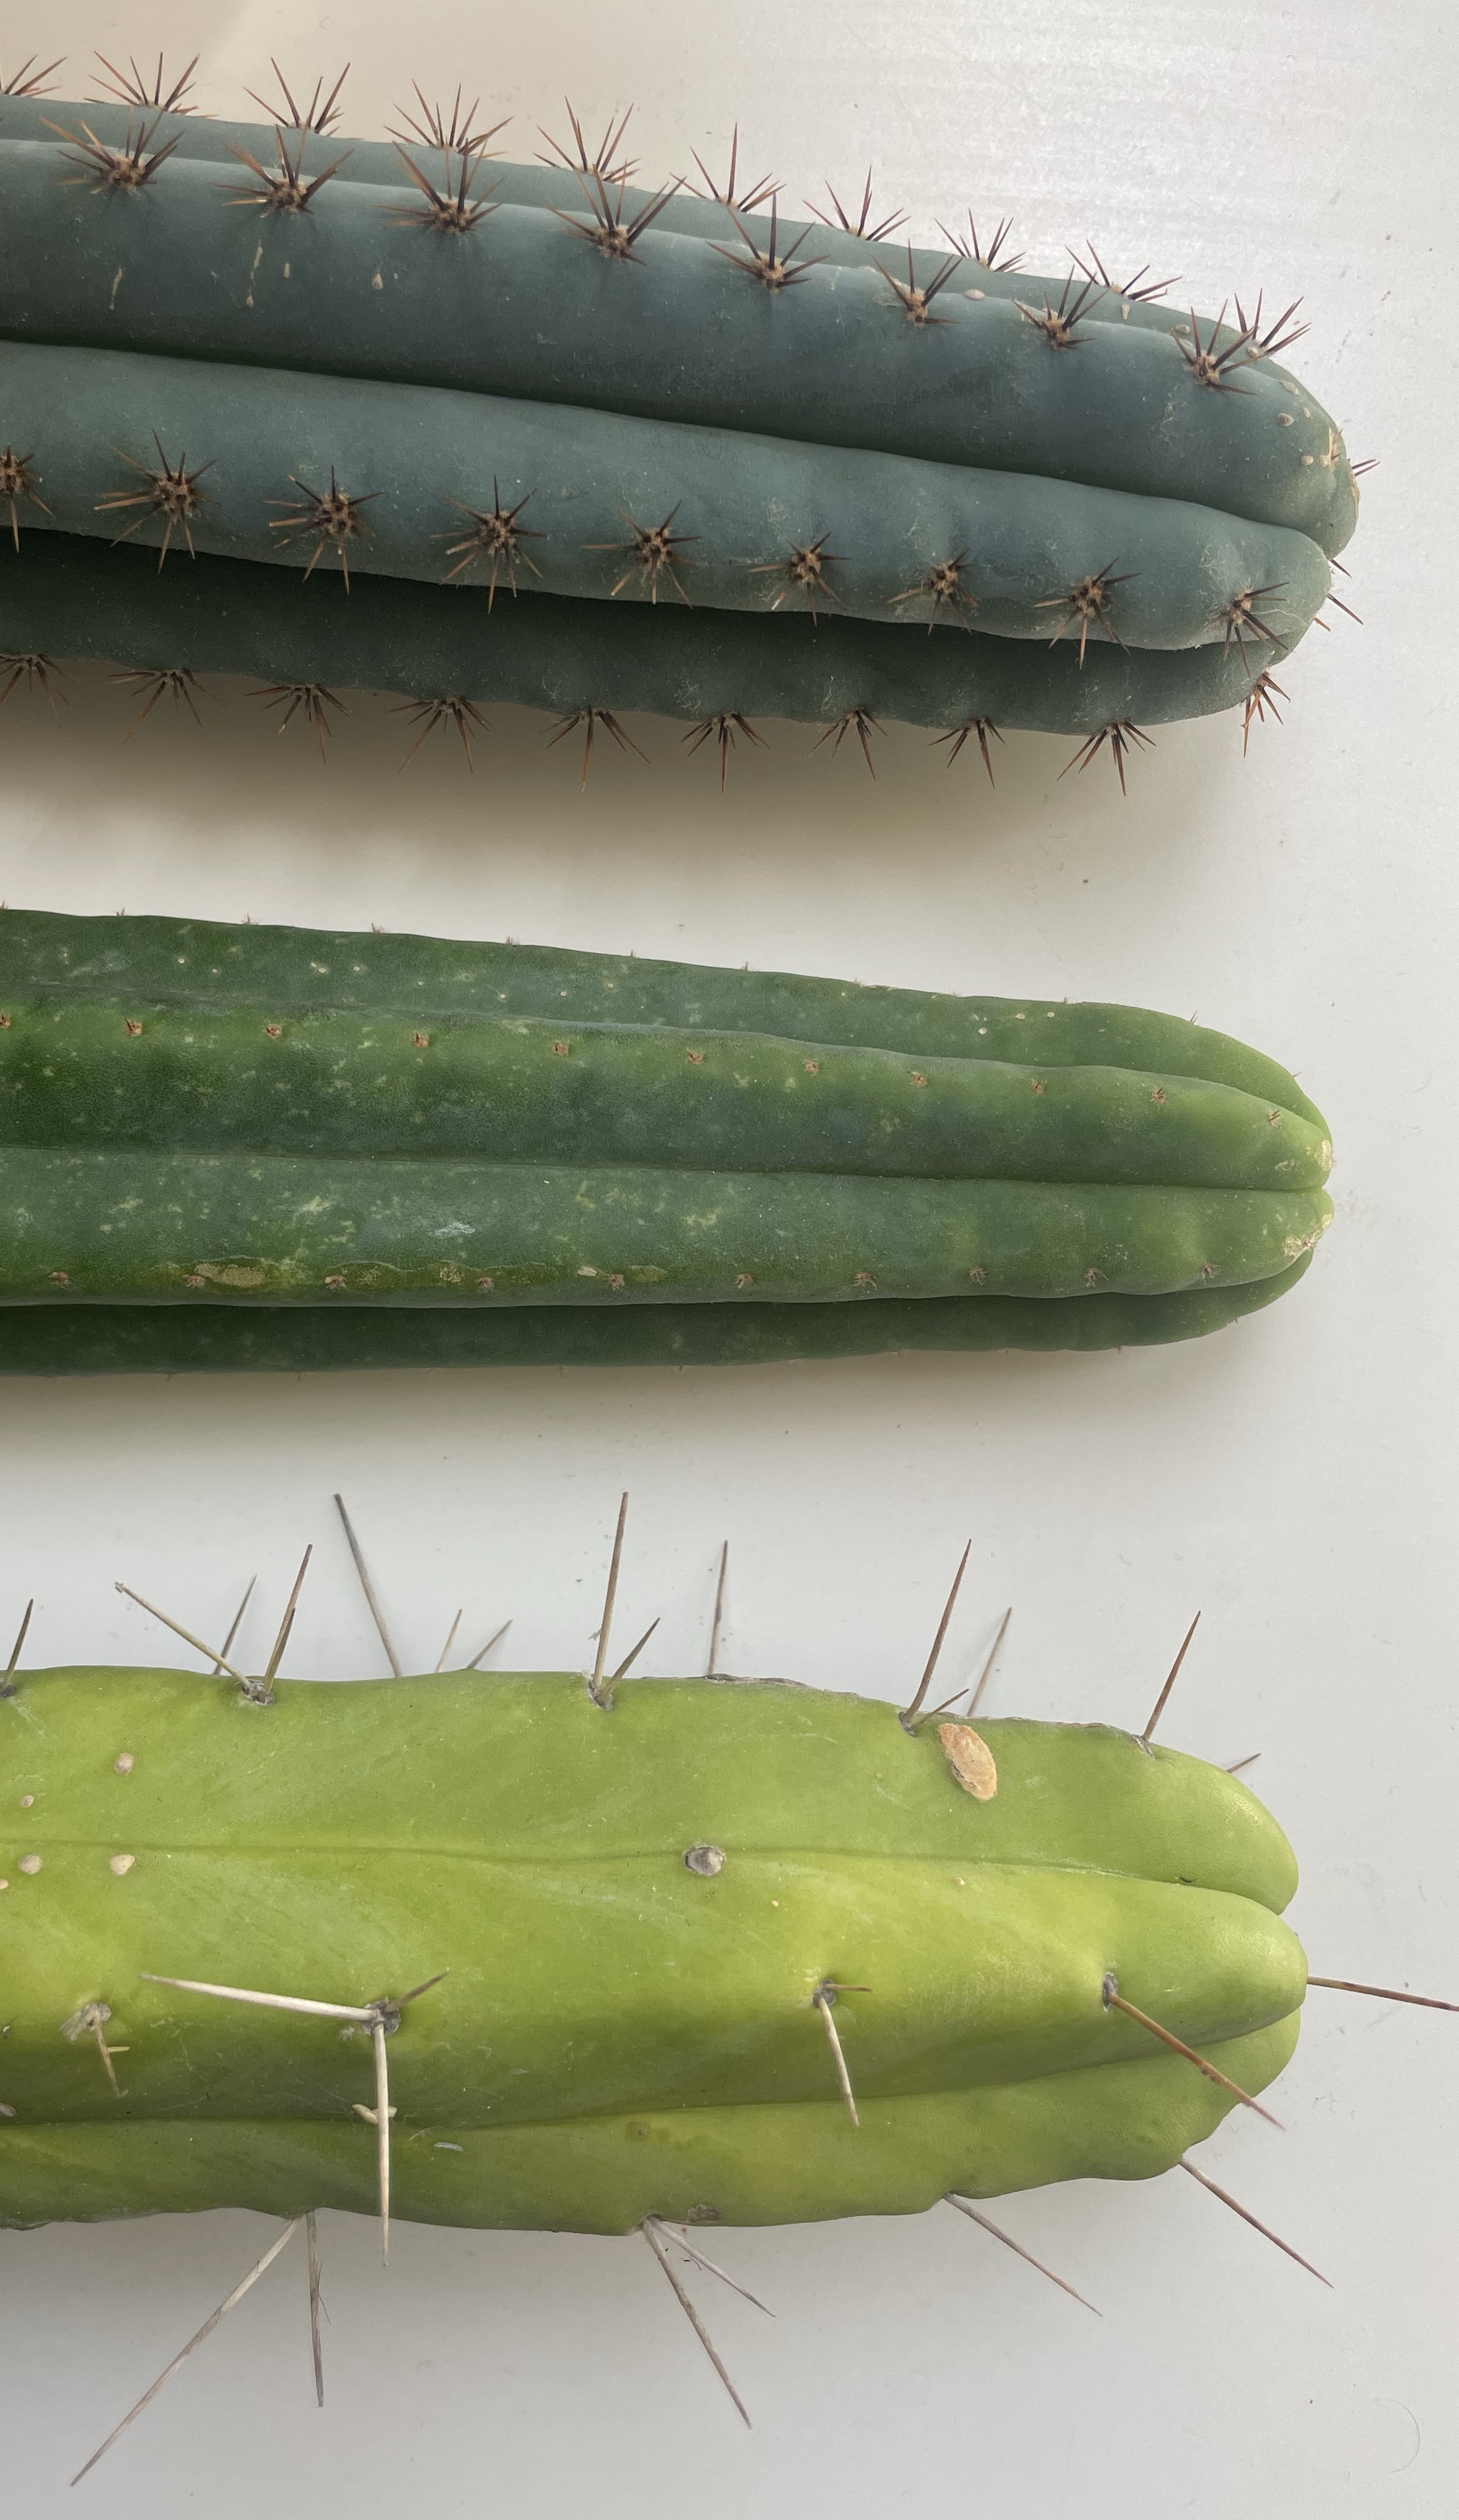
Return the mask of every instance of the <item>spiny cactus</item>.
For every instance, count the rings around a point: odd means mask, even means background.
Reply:
[[[591,151],[579,123],[553,164],[486,169],[476,109],[414,109],[393,146],[338,140],[338,90],[300,105],[283,83],[276,126],[211,123],[187,112],[158,77],[113,73],[106,109],[19,94],[0,109],[0,468],[11,535],[113,536],[354,578],[443,579],[626,608],[671,602],[708,614],[764,616],[698,723],[751,730],[789,610],[932,630],[889,708],[865,690],[827,711],[789,674],[771,707],[866,732],[888,714],[978,733],[985,765],[993,708],[937,711],[951,634],[1132,653],[1218,648],[1233,673],[1163,690],[1166,715],[1230,704],[1287,653],[1330,596],[1330,564],[1356,518],[1355,476],[1334,425],[1276,361],[1305,328],[1282,318],[1177,319],[1141,275],[1118,289],[1095,254],[1064,285],[1028,278],[974,226],[946,251],[889,262],[888,224],[861,216],[789,232],[771,187],[632,192],[620,122]],[[1134,699],[1097,716],[1071,676],[1044,680],[1029,663],[1001,711],[1005,725],[1056,725],[1123,767],[1142,726]],[[620,700],[607,687],[633,652],[619,616],[596,624],[603,674],[568,713],[674,708],[650,674]],[[269,687],[342,684],[313,589],[299,669],[263,668]],[[47,652],[29,582],[12,591],[11,653]],[[437,703],[490,697],[469,679],[411,696]],[[176,650],[153,669],[197,676],[201,656]],[[549,608],[542,629],[577,647],[573,623]],[[129,662],[125,606],[113,644]]]
[[[472,1317],[463,1357],[806,1355],[910,1344],[1105,1344],[1184,1334],[1237,1317],[1295,1280],[1329,1219],[1327,1124],[1283,1069],[1216,1034],[1137,1011],[950,999],[531,949],[6,911],[0,919],[0,1294],[12,1366],[57,1354],[37,1308],[160,1306],[153,1358],[191,1353],[182,1307],[244,1318],[237,1361],[260,1362],[280,1332],[279,1308],[301,1307],[322,1361],[342,1361],[329,1314],[388,1311],[398,1360],[438,1355],[431,1313]],[[382,1353],[375,1326],[344,1339],[360,1359]],[[85,1310],[77,1359],[108,1329]],[[124,1322],[114,1362],[137,1362]]]

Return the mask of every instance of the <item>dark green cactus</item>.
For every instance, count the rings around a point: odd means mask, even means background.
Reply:
[[[1190,1328],[1234,1317],[1292,1277],[1327,1225],[1330,1142],[1320,1114],[1271,1061],[1188,1024],[1127,1011],[973,1002],[520,949],[6,912],[0,922],[1,1303],[267,1311],[527,1314],[502,1355],[581,1353],[581,1331],[543,1325],[558,1310],[664,1320],[624,1339],[625,1355],[682,1356],[685,1313],[753,1310],[751,1335],[709,1328],[703,1352],[756,1354],[758,1325],[785,1305],[762,1352],[815,1354],[869,1342],[834,1327],[843,1306],[875,1316],[884,1346],[903,1345],[903,1318],[934,1301],[956,1345],[1016,1342],[1031,1302],[1039,1346],[1059,1337],[1054,1316],[1097,1310],[1073,1337],[1122,1342],[1129,1320]],[[615,1354],[613,1328],[589,1352]]]

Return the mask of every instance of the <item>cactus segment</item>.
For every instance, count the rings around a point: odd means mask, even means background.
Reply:
[[[14,444],[34,448],[48,516],[27,520],[80,534],[126,534],[251,561],[287,560],[311,570],[325,553],[343,569],[432,580],[468,574],[474,543],[461,522],[513,517],[532,501],[532,577],[556,594],[758,610],[821,599],[859,618],[929,622],[947,611],[995,636],[1047,640],[1074,627],[1081,663],[1090,637],[1151,650],[1253,638],[1290,649],[1330,593],[1330,565],[1308,536],[1163,498],[628,417],[570,405],[113,352],[11,342],[0,346],[0,414]],[[794,549],[815,540],[815,581],[795,578]],[[502,533],[480,535],[480,575],[498,563]]]
[[[1245,705],[1253,688],[1252,668],[1233,642],[1179,651],[1130,650],[1092,641],[1081,671],[1074,649],[944,626],[910,637],[894,624],[780,613],[772,620],[697,607],[612,604],[520,592],[515,603],[492,602],[490,583],[440,588],[353,572],[349,595],[323,566],[305,595],[295,570],[206,557],[162,570],[134,543],[114,551],[93,537],[26,532],[0,571],[0,657],[91,658],[141,673],[183,667],[195,675],[246,675],[276,698],[304,691],[382,691],[424,702],[459,696],[481,707],[511,701],[569,720],[593,712],[660,714],[694,729],[720,720],[782,718],[823,726],[859,709],[881,721],[958,731],[974,722],[1087,738],[1118,720],[1152,726]]]
[[[255,213],[230,201],[216,163],[181,158],[182,140],[129,191],[70,189],[64,145],[0,140],[0,331],[14,338],[379,378],[818,441],[1172,498],[1305,532],[1331,556],[1355,524],[1356,493],[1341,436],[1328,417],[1264,357],[1243,365],[1240,391],[1208,389],[1175,333],[1088,315],[1073,349],[1058,355],[1016,301],[943,288],[937,323],[910,324],[897,293],[879,270],[816,262],[790,291],[757,288],[727,249],[635,214],[629,254],[596,252],[564,215],[504,201],[467,235],[438,235],[415,221],[416,189],[354,182],[345,166],[296,214]]]
[[[1306,1977],[1299,1944],[1280,1919],[1297,1878],[1286,1839],[1236,1778],[1106,1728],[991,1721],[981,1728],[997,1789],[980,1802],[962,1790],[935,1732],[905,1733],[890,1705],[773,1683],[620,1682],[606,1712],[576,1675],[443,1676],[325,1688],[280,1681],[272,1705],[245,1702],[235,1685],[164,1670],[24,1673],[0,1752],[7,1787],[35,1794],[12,1949],[0,2219],[16,2223],[243,2201],[274,2209],[303,2182],[305,2201],[373,2209],[376,2133],[352,2114],[374,2094],[370,2042],[335,2021],[205,1998],[156,1981],[183,1976],[356,2005],[447,1972],[388,2029],[393,2213],[469,2224],[627,2230],[650,2215],[757,2222],[921,2209],[952,2186],[975,2197],[1071,2176],[1155,2176],[1219,2123],[1231,2097],[1103,2001],[1106,1978],[1247,2090],[1261,2089],[1292,2052]],[[860,2126],[838,2097],[814,1999],[831,1981]],[[118,2092],[68,2022],[105,2005],[107,2045],[126,2055]],[[723,1862],[695,1868],[685,1856],[710,1844]]]
[[[7,911],[0,928],[0,1303],[482,1307],[811,1306],[997,1299],[1086,1303],[1097,1295],[1152,1300],[1284,1282],[1328,1224],[1329,1133],[1279,1068],[1220,1037],[1139,1012],[933,1000],[819,982],[503,948],[156,922],[122,924]]]

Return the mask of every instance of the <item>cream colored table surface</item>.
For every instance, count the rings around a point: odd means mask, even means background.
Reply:
[[[473,1632],[510,1614],[515,1664],[571,1666],[588,1655],[619,1489],[632,1490],[621,1632],[661,1614],[651,1668],[702,1668],[719,1542],[731,1541],[727,1664],[893,1697],[915,1677],[962,1542],[975,1535],[946,1684],[976,1669],[1007,1601],[1016,1611],[988,1708],[1140,1725],[1192,1612],[1205,1616],[1163,1729],[1171,1743],[1251,1771],[1303,1859],[1296,1919],[1317,1969],[1459,1995],[1454,1822],[1454,1087],[1455,260],[1442,165],[1455,123],[1454,20],[1441,6],[1037,0],[992,12],[942,0],[460,6],[23,8],[4,0],[0,61],[67,49],[81,93],[89,49],[205,54],[204,103],[231,111],[273,54],[307,81],[352,57],[350,127],[377,130],[407,80],[484,91],[523,154],[567,88],[591,118],[627,105],[649,168],[743,144],[793,192],[858,183],[866,163],[928,239],[940,216],[1011,214],[1036,270],[1091,238],[1114,268],[1148,262],[1208,309],[1233,290],[1307,301],[1300,364],[1362,454],[1380,454],[1345,591],[1365,619],[1311,636],[1290,667],[1288,722],[1242,746],[1237,717],[1163,732],[1121,796],[1106,765],[1060,781],[1070,744],[1019,737],[986,781],[902,729],[880,747],[878,782],[789,727],[734,766],[728,798],[663,724],[634,725],[653,762],[605,757],[583,794],[539,719],[498,712],[472,778],[442,742],[400,773],[401,725],[361,704],[327,766],[245,703],[125,734],[125,697],[86,675],[56,721],[19,693],[0,714],[0,894],[14,902],[520,937],[932,986],[1121,999],[1196,1013],[1293,1063],[1335,1122],[1339,1224],[1296,1297],[1203,1345],[1096,1357],[923,1358],[782,1370],[0,1385],[0,1618],[36,1594],[32,1659],[149,1661],[159,1635],[112,1590],[118,1576],[211,1633],[256,1569],[258,1642],[307,1539],[318,1549],[290,1657],[303,1675],[382,1668],[329,1502],[343,1487],[409,1659],[433,1660],[459,1603]],[[1097,2321],[955,2215],[719,2234],[718,2253],[778,2314],[774,2327],[706,2279],[704,2309],[755,2419],[744,2433],[642,2242],[398,2228],[388,2275],[369,2225],[325,2217],[328,2408],[312,2407],[301,2254],[287,2255],[73,2498],[65,2479],[266,2243],[267,2222],[236,2213],[0,2236],[5,2507],[17,2514],[392,2515],[788,2520],[794,2514],[1283,2520],[1449,2516],[1459,2502],[1457,2020],[1314,1993],[1274,2132],[1246,2116],[1207,2148],[1208,2167],[1333,2278],[1327,2292],[1178,2175],[1131,2188],[1088,2184],[1009,2199],[1005,2225],[1099,2304]]]

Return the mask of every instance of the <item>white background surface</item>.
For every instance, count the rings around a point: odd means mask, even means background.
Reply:
[[[521,156],[567,87],[593,120],[632,101],[645,165],[675,170],[742,127],[749,156],[799,190],[858,183],[867,158],[927,239],[937,217],[1011,212],[1037,271],[1091,236],[1113,268],[1149,261],[1209,310],[1231,290],[1307,298],[1299,367],[1380,470],[1349,560],[1363,627],[1313,633],[1288,670],[1289,721],[1241,751],[1239,718],[1164,732],[1121,797],[1108,767],[1057,783],[1071,745],[1021,736],[1000,756],[998,790],[903,729],[881,747],[879,784],[791,728],[733,766],[728,800],[662,724],[634,726],[654,764],[603,759],[585,795],[535,719],[499,712],[472,778],[441,742],[399,776],[400,725],[360,704],[328,765],[237,696],[200,731],[155,717],[123,749],[126,698],[83,676],[59,723],[21,694],[0,714],[0,895],[37,906],[420,927],[826,971],[932,987],[1109,997],[1198,1013],[1294,1064],[1335,1123],[1339,1223],[1296,1296],[1208,1344],[1095,1358],[925,1358],[772,1371],[0,1385],[0,1618],[38,1596],[31,1660],[152,1660],[160,1639],[112,1590],[118,1575],[211,1634],[256,1568],[259,1649],[306,1538],[319,1544],[289,1667],[322,1675],[382,1668],[328,1501],[343,1486],[409,1659],[433,1661],[458,1602],[476,1633],[511,1614],[514,1664],[572,1666],[588,1655],[619,1488],[633,1492],[620,1633],[662,1613],[651,1668],[702,1668],[719,1541],[732,1542],[726,1663],[893,1697],[914,1680],[962,1541],[976,1535],[945,1683],[976,1670],[1006,1601],[1016,1613],[988,1710],[1141,1724],[1192,1611],[1206,1615],[1163,1728],[1172,1744],[1252,1770],[1303,1860],[1296,1919],[1316,1969],[1456,1995],[1452,1099],[1455,257],[1441,170],[1455,123],[1454,20],[1443,7],[1044,0],[985,13],[949,1],[458,6],[27,8],[3,0],[0,61],[67,48],[81,94],[88,48],[205,56],[204,103],[234,112],[276,52],[293,80],[352,61],[347,128],[376,130],[406,82],[484,90]],[[1001,2219],[1101,2306],[1098,2322],[953,2215],[720,2235],[715,2247],[780,2314],[774,2328],[707,2280],[703,2304],[756,2422],[744,2434],[642,2243],[399,2228],[387,2276],[369,2226],[325,2218],[328,2408],[313,2410],[298,2243],[72,2499],[64,2481],[265,2244],[270,2225],[236,2214],[0,2236],[0,2345],[8,2508],[20,2513],[398,2514],[842,2515],[1359,2520],[1452,2513],[1458,2496],[1456,2020],[1319,1993],[1277,2102],[1289,2132],[1230,2121],[1202,2158],[1334,2279],[1327,2293],[1184,2179],[1015,2197]]]

